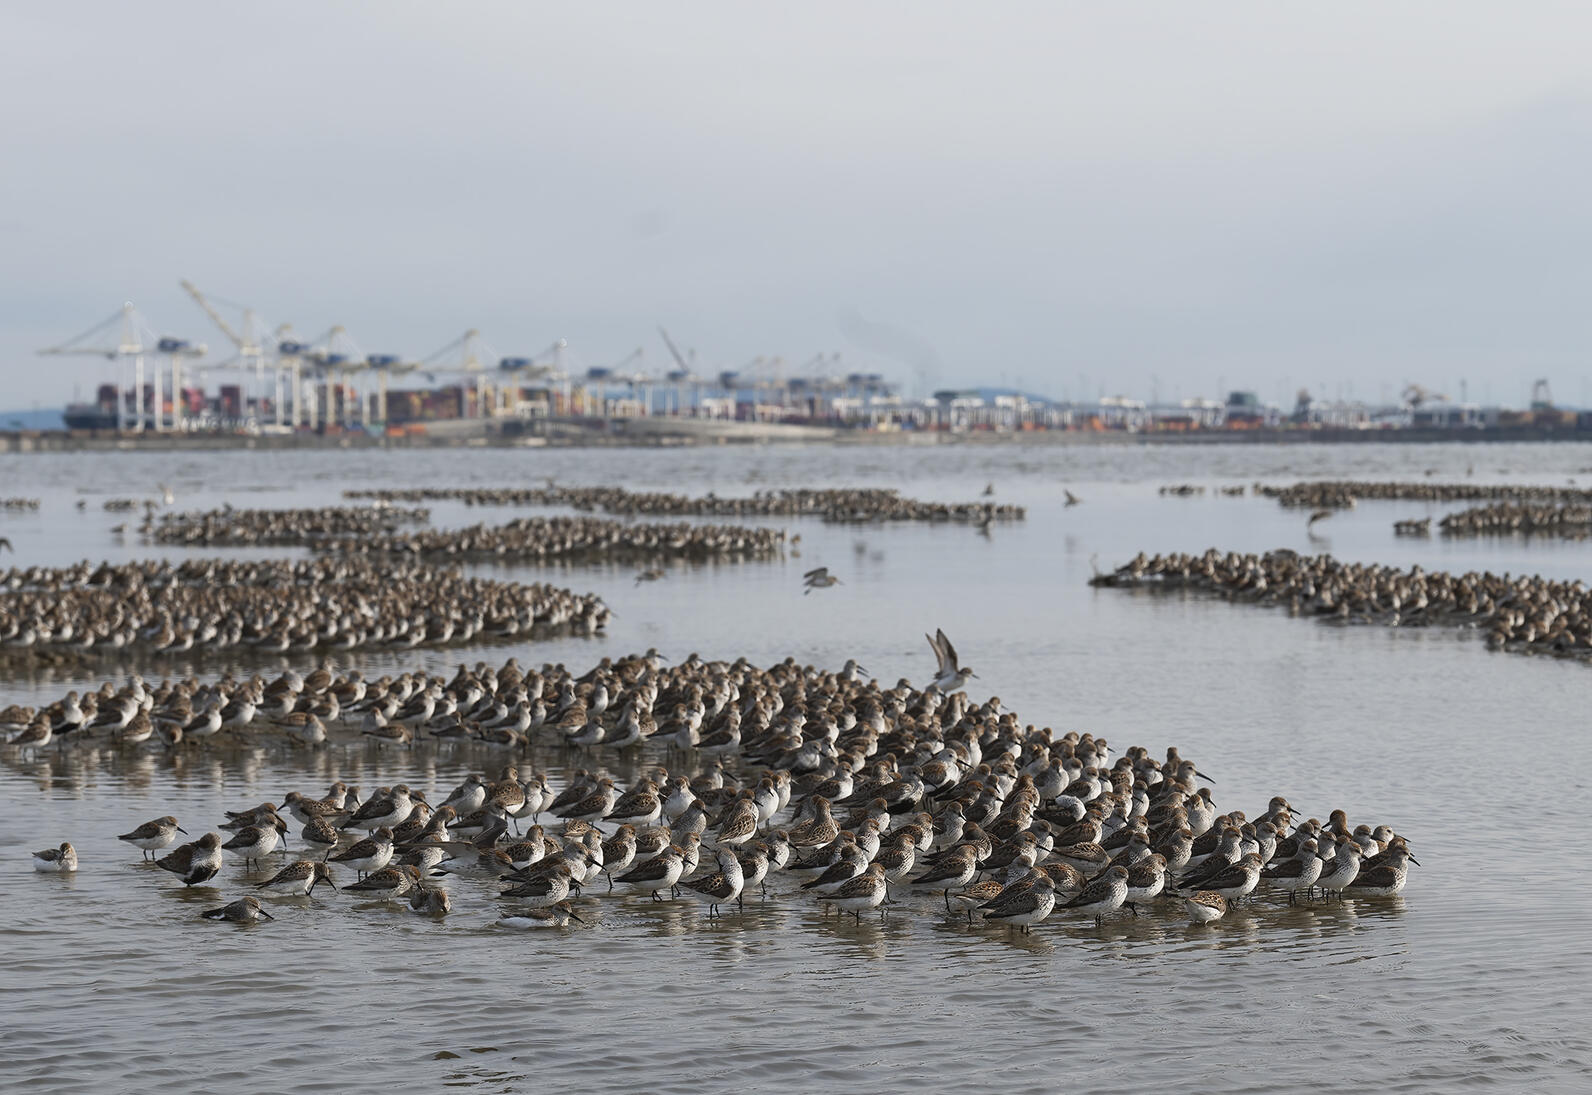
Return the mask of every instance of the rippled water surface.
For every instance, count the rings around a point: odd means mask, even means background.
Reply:
[[[244,871],[230,859],[214,886],[187,891],[113,836],[167,812],[197,835],[232,810],[342,780],[367,787],[406,781],[439,800],[470,771],[495,771],[503,757],[456,746],[385,749],[347,740],[311,755],[260,742],[192,748],[0,750],[0,1088],[36,1092],[115,1091],[638,1090],[661,1091],[1308,1090],[1592,1090],[1592,886],[1577,848],[1588,838],[1587,665],[1497,653],[1460,631],[1334,627],[1204,598],[1088,588],[1091,558],[1110,568],[1140,551],[1292,548],[1362,561],[1592,578],[1591,544],[1569,540],[1395,540],[1392,521],[1454,507],[1367,502],[1306,532],[1303,515],[1253,497],[1160,498],[1160,483],[1231,484],[1325,476],[1592,483],[1592,446],[1211,447],[716,448],[691,450],[0,456],[0,494],[42,497],[37,514],[0,514],[19,563],[139,558],[158,551],[114,534],[102,500],[171,484],[182,507],[322,505],[350,486],[599,484],[734,494],[777,485],[891,485],[917,497],[970,501],[991,481],[1000,500],[1028,504],[1029,520],[982,537],[966,527],[835,527],[813,520],[776,522],[802,537],[781,561],[670,567],[665,580],[636,586],[632,567],[501,568],[500,574],[600,592],[619,613],[605,636],[484,649],[355,655],[345,662],[370,674],[510,656],[573,667],[643,649],[769,664],[788,655],[832,668],[855,656],[882,680],[926,680],[933,666],[922,633],[943,626],[981,680],[1026,722],[1105,734],[1115,747],[1176,745],[1214,777],[1217,805],[1257,813],[1276,792],[1319,818],[1334,808],[1407,835],[1421,864],[1401,898],[1296,908],[1262,901],[1209,928],[1189,929],[1170,905],[1103,924],[1058,913],[1025,938],[948,915],[935,896],[906,898],[885,918],[837,919],[780,880],[768,898],[710,923],[700,906],[588,891],[585,929],[513,935],[497,928],[491,881],[475,874],[450,881],[456,911],[439,923],[338,892],[270,902],[276,922],[242,929],[196,915],[246,892]],[[52,669],[0,678],[0,704],[45,702],[104,678]],[[531,758],[559,783],[575,763],[634,778],[637,761],[541,748]],[[27,852],[70,839],[80,851],[77,876],[35,875]],[[525,511],[435,505],[437,524],[506,520]],[[800,573],[827,564],[846,584],[802,597]],[[175,662],[140,666],[148,677],[226,668]]]

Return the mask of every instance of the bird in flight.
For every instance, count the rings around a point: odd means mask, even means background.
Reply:
[[[937,629],[935,636],[926,638],[937,660],[937,674],[931,683],[945,693],[953,692],[963,687],[968,679],[978,676],[969,668],[959,666],[957,652],[942,629]]]
[[[1330,517],[1334,515],[1334,510],[1324,508],[1318,509],[1311,513],[1307,521],[1307,530],[1312,527],[1319,521]]]
[[[830,574],[827,567],[819,567],[804,573],[804,596],[808,594],[815,589],[829,588],[837,584],[842,584],[839,578]]]
[[[1080,499],[1069,490],[1064,489],[1065,505],[1069,507],[1082,503]]]

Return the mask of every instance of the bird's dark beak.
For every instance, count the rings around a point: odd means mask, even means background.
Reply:
[[[585,923],[584,919],[579,916],[571,910],[568,917],[581,923]]]
[[[1196,769],[1195,774],[1198,778],[1202,779],[1214,785],[1214,779]]]
[[[187,831],[183,829],[180,826],[176,828],[176,831],[185,835],[188,835]]]
[[[1410,862],[1415,865],[1420,866],[1419,861],[1415,859],[1415,858],[1412,854],[1409,858]]]
[[[274,921],[274,917],[262,907],[259,911],[260,913],[265,919]]]

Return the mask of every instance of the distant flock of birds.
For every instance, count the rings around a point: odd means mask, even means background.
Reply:
[[[1287,608],[1292,614],[1312,616],[1339,623],[1375,624],[1392,627],[1449,626],[1483,630],[1490,648],[1510,651],[1592,657],[1592,592],[1580,581],[1559,581],[1536,576],[1513,577],[1473,572],[1457,575],[1415,567],[1405,570],[1384,566],[1341,562],[1327,555],[1305,556],[1285,548],[1264,554],[1220,552],[1213,548],[1202,554],[1173,553],[1149,556],[1142,553],[1110,573],[1097,573],[1090,581],[1093,586],[1113,588],[1190,589],[1262,606]]]
[[[188,887],[210,884],[233,856],[253,892],[202,915],[245,924],[275,917],[260,896],[302,899],[342,870],[344,891],[441,917],[454,908],[450,879],[493,895],[503,928],[563,928],[602,912],[592,890],[604,883],[656,901],[690,899],[717,917],[772,888],[853,917],[929,894],[952,916],[1026,932],[1054,914],[1094,919],[1173,907],[1196,925],[1221,919],[1231,907],[1336,897],[1383,898],[1400,893],[1415,862],[1406,840],[1384,825],[1351,825],[1343,811],[1303,820],[1280,794],[1255,814],[1217,810],[1207,776],[1173,747],[1160,759],[1138,746],[1115,755],[1104,738],[1025,725],[995,697],[975,704],[961,688],[973,675],[942,630],[929,638],[936,677],[922,690],[903,680],[886,688],[853,661],[834,672],[787,660],[766,668],[690,657],[673,666],[655,651],[604,661],[579,677],[560,666],[463,666],[448,680],[419,671],[368,682],[357,673],[285,674],[274,681],[105,685],[97,716],[60,740],[97,742],[137,721],[186,728],[183,743],[261,724],[300,744],[324,746],[329,725],[348,726],[392,744],[472,742],[506,757],[496,778],[474,773],[433,808],[422,791],[402,783],[366,796],[340,782],[319,798],[305,791],[226,813],[221,826],[167,852],[186,832],[171,815],[149,821],[120,836]],[[591,755],[562,788],[523,762],[534,742]],[[597,761],[617,749],[652,752],[642,777],[622,789]],[[70,842],[33,854],[37,871],[67,873],[80,865]],[[284,856],[291,818],[298,823],[296,852]],[[69,695],[52,712],[82,704]]]
[[[391,649],[541,637],[555,633],[595,634],[605,628],[612,613],[600,597],[551,586],[463,576],[456,571],[407,562],[376,563],[353,556],[307,560],[232,561],[211,559],[13,568],[0,573],[0,658],[23,656],[56,663],[129,650],[156,655],[249,650],[274,654],[330,650]]]
[[[1301,482],[1286,487],[1256,483],[1253,490],[1256,495],[1275,499],[1283,507],[1317,509],[1321,508],[1340,509],[1353,508],[1358,500],[1442,502],[1470,501],[1559,502],[1592,503],[1592,489],[1573,486],[1550,486],[1542,485],[1321,480]]]
[[[228,506],[216,510],[162,515],[158,521],[148,520],[138,531],[156,544],[180,546],[313,546],[327,541],[390,535],[407,525],[427,524],[430,513],[424,508],[406,509],[387,506],[371,507],[326,507],[282,509],[239,509]]]
[[[1438,523],[1441,534],[1451,537],[1468,537],[1488,535],[1541,534],[1583,538],[1592,532],[1592,504],[1573,503],[1560,505],[1512,502],[1501,502],[1469,508],[1445,515]]]
[[[497,526],[481,525],[451,529],[433,529],[340,540],[314,545],[319,549],[351,555],[390,556],[467,561],[619,560],[682,559],[723,561],[774,556],[783,550],[786,540],[785,530],[732,525],[677,523],[630,523],[588,516],[522,517]]]
[[[1192,497],[1203,496],[1206,492],[1207,488],[1203,485],[1185,483],[1162,485],[1157,492],[1162,496],[1181,497]],[[1220,485],[1216,489],[1221,495],[1229,497],[1242,497],[1246,492],[1246,487],[1241,484],[1236,485]],[[1257,483],[1257,492],[1259,487]]]
[[[344,491],[345,498],[411,503],[451,500],[474,506],[564,506],[622,516],[811,517],[839,523],[890,521],[957,522],[964,523],[1021,520],[1027,515],[1024,507],[1009,504],[932,502],[903,497],[894,489],[877,488],[791,489],[767,490],[743,497],[724,497],[711,493],[698,497],[666,492],[640,492],[613,486],[587,487],[561,487],[551,482],[545,487],[366,489]]]

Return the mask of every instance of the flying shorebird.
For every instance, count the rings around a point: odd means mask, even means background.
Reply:
[[[804,573],[804,596],[808,594],[815,589],[829,588],[837,584],[842,584],[839,578],[830,574],[827,567],[819,567]]]
[[[1082,500],[1076,496],[1069,490],[1064,489],[1065,505],[1070,507],[1081,503]]]
[[[1324,508],[1313,511],[1310,515],[1307,521],[1307,530],[1311,529],[1316,522],[1334,515],[1334,510]]]
[[[971,669],[959,666],[957,652],[943,631],[938,628],[934,637],[926,637],[937,660],[937,672],[931,684],[948,693],[956,691],[964,686],[969,678],[978,676]]]
[[[665,572],[661,569],[649,569],[638,572],[634,581],[638,585],[643,582],[659,580],[665,576]]]

